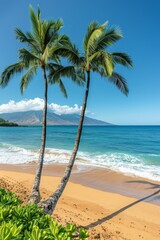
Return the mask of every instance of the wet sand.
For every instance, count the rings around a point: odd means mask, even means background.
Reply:
[[[68,222],[74,222],[89,229],[90,235],[89,239],[142,239],[149,240],[160,239],[160,206],[160,183],[153,181],[137,177],[129,177],[106,169],[98,168],[87,168],[80,171],[77,166],[75,166],[70,181],[65,190],[58,204],[54,213],[54,217],[59,221],[63,223]],[[36,165],[32,164],[14,165],[0,164],[0,187],[4,187],[14,191],[26,202],[32,186]],[[43,171],[43,175],[41,185],[41,193],[43,198],[48,197],[56,188],[64,171],[65,165],[46,165]]]

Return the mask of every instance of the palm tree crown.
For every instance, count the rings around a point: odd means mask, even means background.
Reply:
[[[28,32],[24,33],[21,29],[16,28],[15,33],[16,31],[16,37],[20,42],[25,44],[26,47],[19,49],[19,62],[15,63],[4,69],[1,76],[1,86],[4,87],[8,85],[8,83],[14,74],[19,73],[25,70],[25,73],[21,79],[20,87],[22,94],[25,89],[33,78],[33,77],[37,72],[37,67],[45,68],[45,70],[55,70],[56,71],[62,68],[58,55],[54,54],[54,50],[53,46],[59,42],[70,39],[65,35],[59,36],[58,32],[63,25],[61,20],[54,21],[50,20],[50,21],[41,20],[41,16],[40,9],[38,9],[38,14],[36,14],[30,5],[30,15],[32,30],[32,32]],[[56,78],[58,79],[53,83],[59,83],[59,84],[64,95],[66,95],[66,92],[63,83],[60,78]],[[52,62],[56,63],[53,66]],[[69,72],[70,68],[68,71]]]
[[[131,67],[133,66],[131,58],[125,53],[121,52],[115,52],[111,53],[107,50],[123,37],[118,27],[108,27],[108,21],[103,24],[99,26],[97,22],[92,22],[89,26],[83,42],[83,54],[80,54],[78,50],[74,44],[73,44],[67,39],[56,46],[55,52],[58,52],[62,57],[67,57],[70,62],[76,66],[77,66],[80,72],[89,72],[91,71],[99,73],[103,77],[107,77],[109,81],[115,84],[124,94],[128,95],[128,88],[125,79],[119,74],[115,70],[116,65],[119,64],[125,67]]]

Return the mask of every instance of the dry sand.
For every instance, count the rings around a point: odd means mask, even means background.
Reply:
[[[58,204],[54,213],[54,217],[61,223],[69,222],[73,222],[88,229],[90,234],[89,239],[115,239],[119,240],[123,239],[132,240],[136,240],[140,239],[149,240],[160,239],[160,205],[160,186],[158,182],[151,181],[146,179],[134,177],[129,177],[104,169],[86,169],[83,171],[79,172],[75,166],[71,179],[64,192]],[[0,165],[0,186],[14,191],[26,202],[31,189],[34,177],[35,168],[35,164],[31,164],[27,165]],[[41,186],[41,193],[43,198],[47,197],[56,189],[65,166],[61,165],[49,165],[44,168]]]

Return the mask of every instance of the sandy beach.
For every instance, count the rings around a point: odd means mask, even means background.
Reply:
[[[0,240],[73,240],[92,240],[96,239],[105,240],[160,240],[160,113],[159,109],[160,101],[159,61],[160,41],[159,25],[160,19],[160,0],[135,1],[104,1],[41,1],[16,1],[1,1],[0,9],[2,18],[1,25],[3,32],[1,38],[1,56],[0,87],[1,91],[0,106]]]
[[[61,223],[69,222],[73,222],[88,229],[90,234],[89,239],[120,239],[135,240],[139,239],[152,240],[160,238],[160,207],[157,205],[160,204],[160,183],[137,177],[130,177],[105,169],[99,168],[85,169],[81,171],[75,166],[71,179],[64,192],[57,206],[53,216]],[[15,192],[21,198],[26,202],[30,192],[34,176],[35,168],[35,164],[13,165],[4,164],[0,165],[0,187],[4,187]],[[43,171],[43,175],[41,185],[41,190],[42,198],[46,198],[56,189],[65,166],[63,165],[46,165]]]

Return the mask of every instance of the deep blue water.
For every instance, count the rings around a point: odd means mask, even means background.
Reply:
[[[134,174],[158,180],[160,181],[160,126],[117,126],[95,127],[84,126],[78,157],[78,165],[92,165],[105,167],[128,174]],[[40,145],[41,133],[41,127],[16,127],[14,128],[4,127],[0,129],[0,163],[20,163],[37,160],[38,156],[38,150]],[[77,126],[49,126],[47,129],[47,149],[45,158],[45,162],[51,163],[52,162],[67,162],[71,151],[73,147],[77,130]]]

